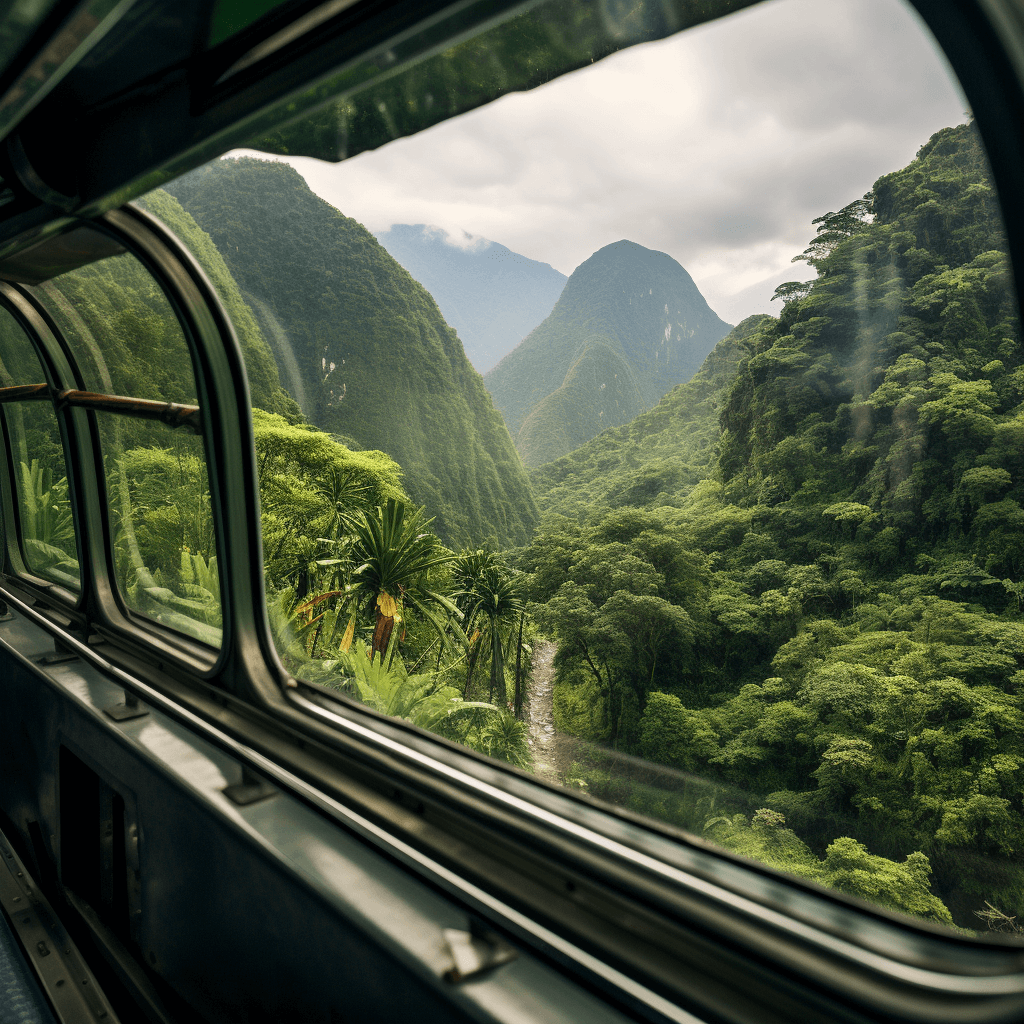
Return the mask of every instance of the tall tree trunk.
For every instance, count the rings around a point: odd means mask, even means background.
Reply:
[[[470,686],[473,672],[479,651],[479,636],[475,640],[471,640],[471,648],[468,659],[467,677],[463,700],[469,700]]]
[[[523,694],[521,669],[522,665],[522,642],[525,614],[525,610],[521,615],[518,634],[515,675],[514,704],[514,715],[517,720],[523,720]]]
[[[498,623],[494,622],[492,626],[491,644],[492,648],[491,681],[492,702],[495,689],[497,692],[498,706],[507,711],[508,699],[504,668],[504,656]]]

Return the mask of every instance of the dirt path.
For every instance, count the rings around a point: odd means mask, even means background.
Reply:
[[[555,673],[553,663],[556,647],[555,643],[548,641],[540,641],[535,644],[532,662],[532,670],[527,709],[527,721],[529,728],[529,741],[537,775],[550,782],[562,784],[571,764],[566,739],[555,731],[553,716],[553,685]]]

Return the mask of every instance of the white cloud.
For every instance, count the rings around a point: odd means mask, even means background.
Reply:
[[[732,323],[753,312],[771,311],[770,297],[779,282],[810,276],[806,265],[789,263],[813,235],[811,219],[861,196],[879,175],[905,165],[935,130],[961,121],[966,102],[917,16],[899,0],[772,0],[664,41],[632,48],[531,92],[507,95],[491,105],[337,165],[301,158],[290,160],[319,195],[375,232],[397,223],[437,224],[467,245],[462,233],[489,238],[568,274],[598,248],[623,237],[668,253],[683,263],[718,314]]]

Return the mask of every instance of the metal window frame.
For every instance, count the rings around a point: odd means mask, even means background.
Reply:
[[[80,514],[90,530],[81,558],[96,568],[75,610],[127,650],[157,656],[157,667],[204,687],[183,689],[149,677],[142,666],[129,673],[54,623],[7,587],[12,604],[147,700],[158,701],[192,728],[230,745],[244,760],[350,828],[356,807],[369,823],[365,834],[385,853],[450,890],[510,934],[522,926],[543,947],[539,926],[561,942],[576,941],[575,952],[549,941],[544,953],[604,991],[635,1005],[637,1015],[671,1020],[674,1001],[716,1020],[755,1019],[701,992],[717,965],[778,1006],[803,1006],[806,1020],[996,1021],[1019,1018],[1024,1010],[1024,957],[1017,947],[942,934],[704,846],[673,830],[541,783],[286,675],[272,646],[264,605],[256,477],[244,366],[234,333],[205,275],[178,241],[147,215],[126,208],[96,221],[121,238],[178,299],[193,329],[201,397],[211,481],[224,547],[225,643],[215,663],[204,662],[131,616],[112,613],[106,512],[86,469],[99,457],[87,412],[66,410]],[[1024,107],[1022,102],[1024,6],[1014,0],[913,2],[943,45],[975,108],[1000,192],[1015,268],[1024,267]],[[654,948],[679,949],[683,932],[691,939],[687,978],[672,978],[672,964],[652,966],[614,942],[612,925],[590,935],[580,929],[583,914],[555,922],[534,895],[525,897],[467,855],[467,849],[533,884],[525,867],[519,875],[506,858],[525,849],[568,879],[631,909]],[[45,318],[17,286],[0,286],[0,295],[48,329]],[[678,862],[652,857],[647,844],[677,844]],[[454,849],[459,840],[484,835],[485,847]],[[703,948],[706,976],[692,974]],[[42,601],[60,596],[47,586],[35,595]],[[638,984],[663,1003],[637,995]]]
[[[672,1019],[675,1004],[724,1020],[750,1020],[749,1007],[737,1009],[706,973],[702,995],[686,957],[699,957],[701,947],[716,948],[720,971],[745,970],[752,989],[785,1006],[803,1005],[808,1020],[845,1019],[938,1021],[999,1020],[1024,1011],[1024,952],[1014,946],[950,936],[712,849],[686,835],[550,786],[286,674],[273,647],[265,611],[256,467],[247,387],[240,346],[211,284],[181,243],[153,217],[129,208],[99,221],[149,267],[177,307],[187,307],[204,421],[217,526],[234,542],[224,550],[223,588],[229,594],[225,642],[215,665],[197,673],[179,651],[161,648],[162,631],[128,615],[91,622],[108,639],[137,653],[157,652],[183,676],[208,683],[206,704],[178,690],[173,697],[138,671],[129,673],[41,615],[8,588],[7,600],[59,636],[62,644],[110,673],[144,700],[156,701],[234,750],[241,744],[252,766],[350,828],[356,820],[338,808],[364,808],[357,828],[381,849],[452,893],[500,930],[531,945],[648,1018]],[[613,914],[572,914],[573,899],[563,899],[564,920],[554,920],[536,880],[546,871],[608,903]],[[106,508],[97,500],[80,508],[90,559],[102,558],[86,575],[111,590]],[[72,441],[83,453],[97,439],[85,409],[65,409]],[[535,858],[532,868],[500,878],[526,842]],[[393,813],[412,802],[434,833]],[[253,726],[276,725],[276,741],[252,745]],[[337,782],[340,764],[373,792]],[[631,913],[637,924],[616,938],[613,920]],[[31,295],[9,286],[26,303]],[[313,742],[317,755],[301,757]]]

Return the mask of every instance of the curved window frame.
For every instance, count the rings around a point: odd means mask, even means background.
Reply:
[[[302,751],[312,742],[321,750],[299,773],[319,793],[369,813],[358,823],[366,838],[453,894],[509,934],[582,971],[610,997],[638,1003],[653,1011],[687,1003],[733,1016],[725,986],[705,975],[701,984],[716,997],[700,996],[677,966],[693,954],[694,935],[715,936],[725,969],[734,968],[729,958],[755,956],[771,970],[760,983],[772,988],[776,976],[808,979],[848,1001],[865,1002],[865,978],[873,979],[869,1013],[876,1014],[893,1005],[895,988],[908,1006],[936,1021],[961,1019],[969,1003],[1024,1006],[1024,950],[995,940],[961,938],[746,861],[673,828],[547,784],[328,690],[288,676],[274,648],[265,611],[258,490],[248,391],[240,347],[212,286],[182,244],[148,214],[128,208],[97,221],[150,268],[185,321],[196,367],[218,538],[223,538],[224,644],[213,665],[185,657],[190,645],[123,609],[111,585],[110,536],[97,473],[98,439],[85,409],[62,409],[82,500],[77,508],[85,528],[83,591],[79,606],[89,627],[131,650],[173,658],[178,668],[236,698],[231,707],[251,723],[254,712],[283,728],[293,746],[273,759],[257,754],[256,767],[294,788]],[[19,306],[51,360],[63,356],[57,337],[27,291],[3,285],[6,306]],[[554,914],[542,886],[553,877],[564,892]],[[413,815],[379,811],[381,792]],[[607,908],[595,916],[575,893]],[[635,919],[631,931],[615,926],[628,913]],[[139,678],[143,698],[152,699],[154,691]],[[343,764],[349,778],[338,780],[338,764]]]
[[[211,485],[211,501],[222,582],[225,636],[220,649],[211,648],[128,608],[115,581],[112,541],[103,476],[103,451],[96,423],[88,408],[51,399],[60,427],[69,473],[69,489],[80,551],[81,589],[77,594],[38,578],[25,567],[17,545],[6,544],[7,565],[30,591],[55,597],[79,628],[128,642],[130,646],[208,680],[223,676],[230,646],[227,608],[232,604],[232,589],[225,585],[226,538],[233,533],[225,525],[223,470],[219,473],[211,455],[224,432],[219,409],[225,398],[208,386],[213,374],[200,368],[221,359],[236,341],[228,324],[226,344],[208,302],[214,291],[204,275],[197,282],[175,256],[176,241],[169,247],[130,211],[114,211],[93,222],[79,222],[110,237],[144,265],[167,299],[180,326],[193,361],[201,411],[201,433]],[[84,387],[71,349],[49,314],[33,293],[21,284],[0,280],[0,301],[25,331],[41,361],[52,393]],[[16,492],[10,455],[4,462],[4,513],[17,522],[14,504]],[[222,443],[219,451],[221,463],[230,460]]]
[[[264,604],[257,478],[244,367],[233,331],[206,276],[180,243],[148,215],[126,207],[90,222],[123,241],[154,273],[180,316],[195,357],[223,580],[225,641],[217,658],[124,611],[112,587],[109,535],[98,475],[99,444],[84,409],[63,409],[58,415],[65,444],[82,559],[82,594],[75,596],[22,576],[13,582],[133,651],[164,659],[190,678],[215,684],[226,695],[222,704],[186,714],[187,700],[138,668],[117,677],[146,698],[167,705],[196,730],[247,737],[249,762],[449,892],[504,930],[524,938],[639,1015],[686,1020],[682,1005],[726,1019],[753,1019],[730,1004],[702,996],[711,974],[745,969],[750,992],[775,994],[781,1020],[795,999],[806,1020],[857,1019],[919,1020],[1008,1019],[1024,1010],[1024,952],[995,940],[969,939],[897,917],[706,846],[673,830],[547,785],[286,674],[270,639]],[[972,102],[990,152],[1020,283],[1024,240],[1024,152],[1022,133],[999,137],[1024,109],[1024,29],[1010,4],[997,0],[930,5],[914,3],[947,51]],[[616,944],[611,914],[588,934],[584,901],[566,897],[566,916],[543,906],[537,876],[552,863],[575,891],[615,901],[615,913],[632,914],[633,950]],[[37,345],[54,359],[61,348],[43,314],[20,287],[0,284],[0,299],[38,335]],[[104,670],[112,664],[72,636],[68,646]],[[13,591],[9,598],[25,615],[61,631]],[[492,864],[527,882],[518,894],[491,871]],[[671,950],[670,963],[643,963],[643,954]],[[509,861],[517,855],[539,866],[532,872]],[[9,465],[4,514],[11,512]]]
[[[80,586],[77,592],[36,574],[26,564],[23,553],[24,537],[19,505],[17,475],[7,416],[3,416],[3,433],[6,449],[5,458],[0,461],[0,479],[2,483],[2,509],[5,523],[14,526],[3,531],[3,563],[7,571],[12,571],[32,586],[72,608],[77,608],[82,604],[87,586],[85,579],[84,525],[81,519],[79,499],[82,483],[75,461],[70,457],[71,447],[67,423],[51,401],[50,406],[54,413],[64,454],[80,570]],[[41,340],[49,331],[19,300],[8,283],[0,281],[0,302],[24,334],[39,362],[41,375],[52,393],[60,388],[62,381],[70,379],[70,368],[61,358],[54,359],[55,347]],[[37,380],[20,382],[26,384],[41,383]]]

